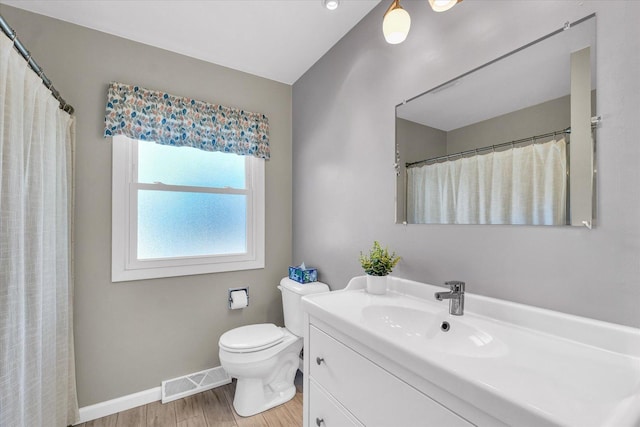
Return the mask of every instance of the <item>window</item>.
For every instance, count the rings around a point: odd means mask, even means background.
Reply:
[[[157,144],[150,141],[139,141],[116,135],[113,140],[112,282],[261,268],[264,266],[264,160],[255,157]]]

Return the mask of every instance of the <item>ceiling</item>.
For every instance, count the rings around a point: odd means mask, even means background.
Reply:
[[[291,85],[300,77],[370,11],[381,0],[341,0],[339,8],[331,12],[323,6],[322,0],[166,0],[162,1],[132,0],[0,0],[0,4],[5,4],[171,51]]]

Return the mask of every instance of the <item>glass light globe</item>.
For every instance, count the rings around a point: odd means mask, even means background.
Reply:
[[[458,0],[429,0],[429,2],[432,8],[435,12],[442,12],[446,11],[450,9],[457,4]]]
[[[410,15],[402,8],[398,5],[397,7],[387,12],[383,20],[383,33],[386,41],[390,44],[398,44],[403,42],[406,38],[409,32],[411,23]]]
[[[329,10],[335,10],[338,8],[339,4],[339,0],[325,0],[324,3],[325,7]]]

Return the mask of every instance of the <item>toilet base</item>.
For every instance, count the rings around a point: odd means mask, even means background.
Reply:
[[[254,415],[279,405],[286,403],[294,397],[296,393],[296,386],[288,382],[273,383],[264,387],[261,380],[257,379],[238,379],[233,404],[235,411],[241,416],[246,417]]]
[[[221,347],[219,353],[221,365],[232,378],[236,378],[237,382],[233,402],[233,406],[237,414],[244,417],[251,416],[267,410],[290,400],[295,396],[296,392],[294,381],[299,364],[299,357],[303,344],[302,338],[296,336],[285,330],[284,340],[278,344],[258,351],[239,353],[230,352]]]

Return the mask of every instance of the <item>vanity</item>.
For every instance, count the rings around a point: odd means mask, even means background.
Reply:
[[[628,427],[640,425],[640,330],[632,328],[467,293],[464,315],[450,316],[448,302],[435,300],[434,294],[444,288],[390,276],[386,295],[369,295],[365,289],[365,276],[352,279],[344,290],[305,297],[304,427],[365,426],[435,426],[439,427],[478,426],[597,426]]]

